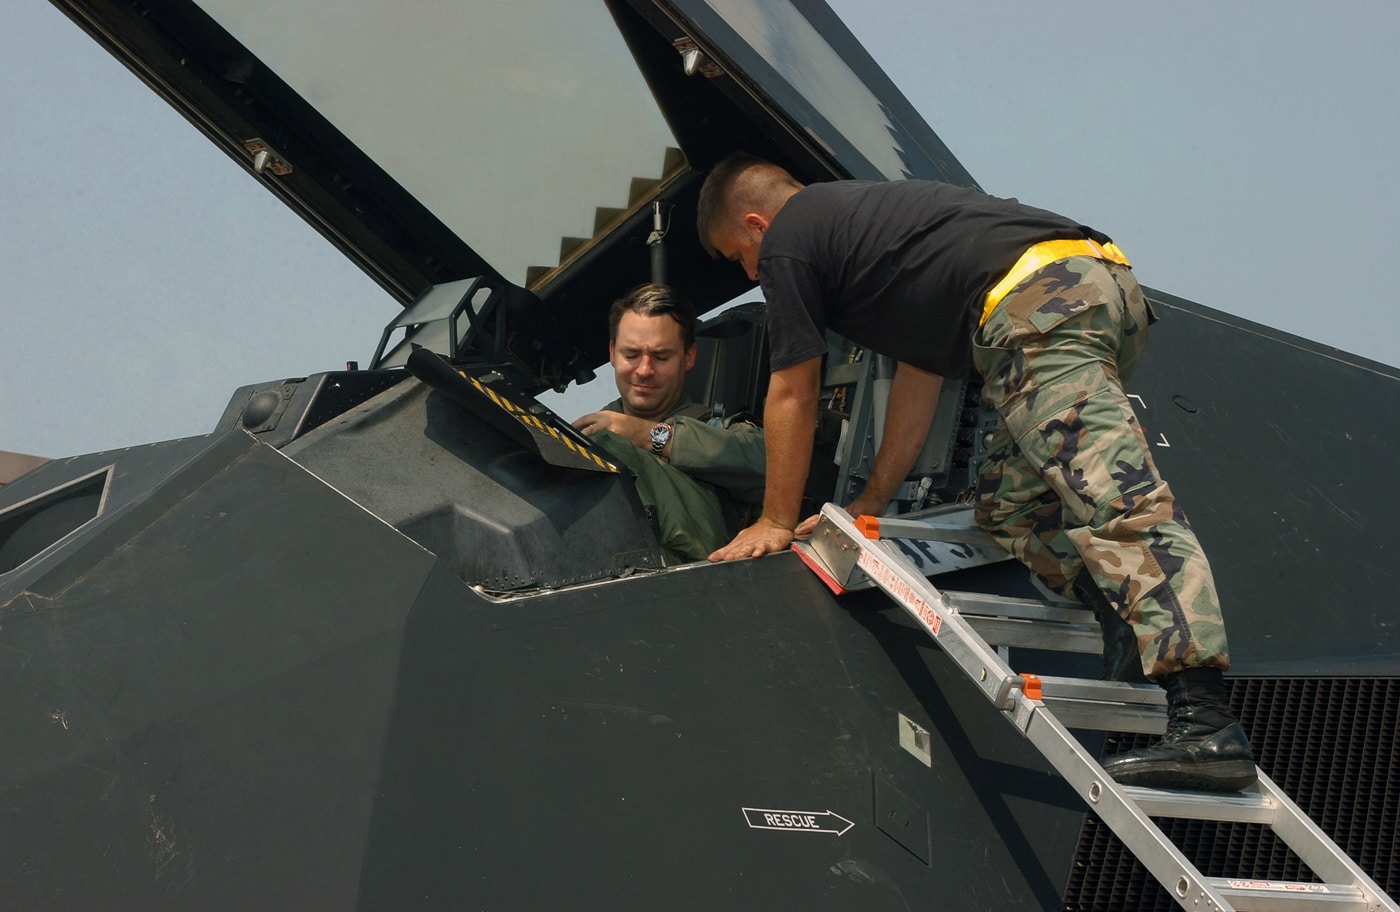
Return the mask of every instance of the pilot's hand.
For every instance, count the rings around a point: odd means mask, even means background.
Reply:
[[[649,432],[654,423],[618,412],[605,410],[586,414],[572,422],[573,426],[587,436],[591,436],[600,431],[606,430],[618,435],[640,447],[650,447]]]
[[[754,524],[744,529],[728,544],[711,553],[708,558],[711,562],[738,560],[786,550],[794,538],[792,530],[761,517]]]

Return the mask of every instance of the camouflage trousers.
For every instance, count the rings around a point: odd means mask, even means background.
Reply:
[[[1008,293],[975,336],[974,359],[984,381],[983,397],[1000,415],[977,486],[976,514],[979,524],[1053,589],[1073,597],[1073,583],[1084,569],[1135,632],[1144,672],[1150,680],[1191,666],[1228,667],[1228,648],[1210,564],[1166,482],[1159,477],[1145,437],[1122,386],[1146,346],[1148,304],[1129,268],[1087,257],[1073,257],[1043,267]]]

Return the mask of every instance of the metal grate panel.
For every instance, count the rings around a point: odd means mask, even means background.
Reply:
[[[1260,767],[1390,895],[1400,895],[1400,854],[1397,850],[1400,809],[1400,678],[1237,678],[1227,680],[1231,704],[1247,730]],[[1176,903],[1096,817],[1087,814],[1064,898],[1064,909],[1084,912],[1177,909]],[[1206,876],[1240,876],[1269,880],[1318,881],[1269,828],[1260,825],[1179,820],[1157,821]],[[1107,738],[1104,756],[1152,743],[1153,735],[1118,735]]]

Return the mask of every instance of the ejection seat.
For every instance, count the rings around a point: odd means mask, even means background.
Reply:
[[[696,333],[697,354],[695,364],[685,377],[685,391],[690,399],[709,406],[715,419],[722,420],[746,417],[759,423],[768,383],[768,349],[765,324],[766,306],[763,302],[751,302],[735,306],[702,323]]]
[[[690,399],[710,406],[714,421],[751,421],[761,426],[769,378],[769,350],[766,331],[766,304],[760,300],[734,306],[702,323],[696,334],[697,355],[695,365],[686,377],[685,390]],[[839,416],[833,416],[824,422],[827,431],[819,434],[803,504],[803,515],[814,513],[834,495],[836,476],[834,468],[835,447],[839,436]]]

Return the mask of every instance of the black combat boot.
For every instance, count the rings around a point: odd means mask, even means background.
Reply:
[[[1142,668],[1140,652],[1133,628],[1121,617],[1087,570],[1082,570],[1074,582],[1074,592],[1085,605],[1092,610],[1101,626],[1104,646],[1101,679],[1132,683],[1148,683]]]
[[[1248,738],[1228,707],[1221,671],[1213,668],[1192,668],[1164,676],[1159,683],[1167,690],[1167,732],[1158,744],[1110,757],[1102,766],[1114,780],[1124,785],[1219,792],[1239,791],[1254,783],[1258,777]]]

